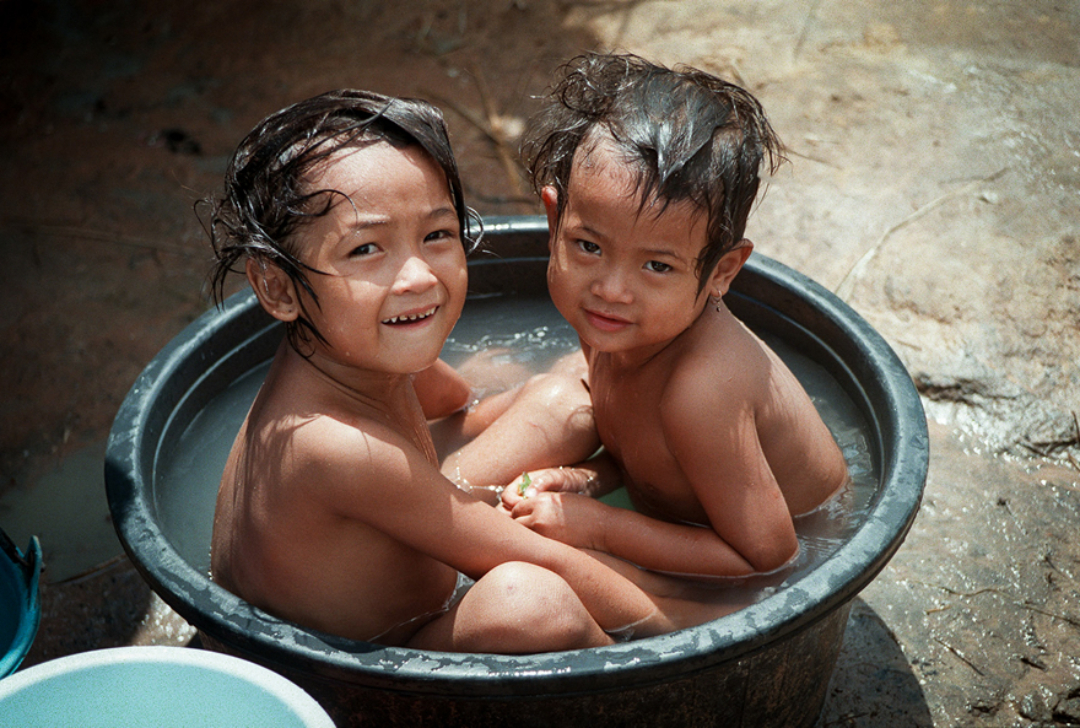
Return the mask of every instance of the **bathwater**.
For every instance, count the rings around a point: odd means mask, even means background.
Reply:
[[[197,569],[208,574],[213,515],[218,485],[232,442],[268,369],[269,361],[250,370],[216,397],[190,422],[175,448],[159,453],[154,492],[161,527],[181,556]],[[801,381],[843,451],[853,480],[848,489],[816,512],[796,520],[801,547],[796,564],[775,578],[755,582],[751,602],[794,582],[838,548],[862,522],[880,480],[871,455],[867,424],[851,398],[824,368],[767,332],[757,332],[781,357]],[[546,298],[499,295],[470,299],[459,323],[443,349],[443,358],[454,366],[465,367],[481,381],[477,392],[481,397],[515,385],[578,347],[576,334]]]

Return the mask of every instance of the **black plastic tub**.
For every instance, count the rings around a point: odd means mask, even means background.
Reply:
[[[905,369],[887,343],[847,305],[807,277],[755,253],[729,293],[729,306],[754,329],[773,334],[826,368],[855,401],[869,425],[872,452],[881,476],[864,521],[833,554],[792,584],[731,615],[676,633],[604,648],[523,656],[442,653],[380,646],[333,637],[269,616],[211,582],[190,549],[208,549],[214,487],[166,489],[158,470],[194,417],[226,386],[270,358],[283,333],[248,294],[238,294],[192,323],[150,363],[129,392],[114,422],[106,456],[106,481],[112,518],[129,556],[154,590],[199,631],[204,644],[237,654],[280,671],[313,693],[341,725],[488,725],[811,726],[818,718],[842,640],[851,600],[873,579],[900,546],[918,510],[928,466],[927,427],[919,398]],[[469,264],[471,292],[544,294],[547,230],[543,218],[489,218],[486,247],[498,255],[480,254]]]

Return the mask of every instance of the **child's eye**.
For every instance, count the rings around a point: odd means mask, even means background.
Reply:
[[[350,257],[360,257],[370,255],[377,251],[377,245],[373,243],[366,243],[358,246],[351,251],[350,252]]]
[[[645,264],[645,268],[650,271],[658,273],[664,273],[672,270],[672,266],[662,262],[653,260],[654,261],[649,261]]]
[[[576,242],[580,250],[589,255],[598,255],[600,252],[600,247],[596,243],[586,240],[580,240],[579,238]]]
[[[443,229],[441,230],[434,231],[425,236],[425,242],[432,242],[442,240],[451,240],[457,237],[456,233],[450,230]]]

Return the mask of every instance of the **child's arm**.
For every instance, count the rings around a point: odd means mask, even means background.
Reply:
[[[599,625],[611,633],[632,625],[637,636],[658,634],[675,628],[648,596],[633,583],[581,551],[532,532],[454,486],[417,449],[390,431],[353,432],[342,447],[320,448],[324,456],[305,465],[312,470],[300,479],[320,484],[313,494],[324,499],[325,506],[344,517],[362,522],[476,579],[497,565],[514,560],[543,566],[564,578]]]
[[[473,485],[505,485],[519,478],[522,473],[581,461],[594,454],[600,445],[593,418],[590,396],[572,365],[532,377],[517,389],[491,398],[495,414],[469,443],[444,458],[442,471],[458,483],[467,482]],[[489,400],[484,400],[475,409],[475,414],[483,419]]]
[[[606,552],[653,571],[703,578],[715,578],[748,576],[759,571],[711,529],[667,522],[649,517],[636,512],[614,507],[575,493],[542,492],[535,497],[521,500],[510,512],[514,519],[540,534],[577,547]]]
[[[661,420],[668,445],[703,509],[713,530],[724,543],[739,554],[758,572],[769,572],[781,568],[797,555],[799,547],[789,507],[764,453],[756,419],[756,405],[766,400],[764,388],[770,386],[769,379],[755,376],[754,367],[742,366],[738,374],[721,383],[715,372],[695,377],[693,370],[684,370],[679,377],[673,377],[661,409]]]
[[[615,508],[572,494],[544,494],[516,503],[511,515],[540,533],[579,547],[605,551],[651,570],[704,577],[732,577],[774,571],[792,560],[799,548],[788,507],[762,452],[750,404],[738,388],[706,393],[691,387],[673,387],[666,394],[661,416],[666,441],[713,528],[698,527],[653,519],[635,512]]]
[[[460,410],[468,404],[471,396],[471,388],[468,382],[446,362],[438,359],[432,366],[415,374],[413,378],[413,385],[425,416],[429,421],[442,418]]]

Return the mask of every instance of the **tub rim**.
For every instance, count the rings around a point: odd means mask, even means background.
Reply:
[[[928,432],[921,401],[908,373],[888,343],[848,305],[815,281],[760,253],[754,254],[737,280],[757,277],[761,284],[782,289],[792,305],[814,309],[847,337],[855,377],[871,401],[882,450],[882,486],[866,519],[849,540],[797,582],[731,615],[680,631],[613,646],[524,656],[448,653],[375,645],[329,635],[276,618],[236,597],[201,574],[176,552],[155,518],[144,466],[148,433],[164,433],[161,422],[149,427],[152,407],[169,380],[202,346],[257,305],[250,291],[234,295],[221,306],[209,309],[167,344],[138,377],[117,413],[108,442],[105,466],[107,494],[116,530],[134,565],[157,593],[191,625],[250,658],[308,671],[323,678],[391,690],[458,697],[550,695],[580,692],[584,683],[590,692],[648,684],[693,673],[748,655],[789,634],[806,629],[852,598],[875,577],[901,545],[918,511],[928,466]],[[485,218],[487,235],[547,235],[546,220],[541,216]]]

